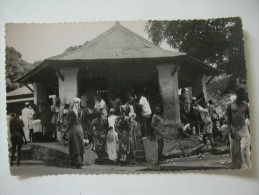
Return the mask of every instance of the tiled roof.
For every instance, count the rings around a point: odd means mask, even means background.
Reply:
[[[193,62],[193,65],[198,66],[209,71],[209,75],[217,75],[222,72],[208,65],[198,61],[191,58],[185,53],[177,52],[163,49],[159,47],[147,40],[126,28],[117,22],[114,26],[105,32],[95,38],[81,47],[73,51],[64,53],[50,58],[45,59],[43,62],[28,73],[14,82],[27,83],[29,79],[51,65],[54,62],[64,62],[74,60],[80,60],[84,61],[95,60],[103,60],[144,59],[175,58],[173,57],[181,56]]]
[[[157,46],[126,28],[121,25],[117,22],[114,26],[105,32],[86,44],[84,46],[73,51],[49,58],[46,60],[87,60],[110,59],[121,59],[144,58],[155,58],[174,57],[183,55],[187,55],[184,53],[182,53],[163,49]]]

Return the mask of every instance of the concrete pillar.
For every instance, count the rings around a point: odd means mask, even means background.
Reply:
[[[158,77],[160,91],[164,109],[163,117],[165,125],[165,126],[168,136],[175,136],[177,133],[177,129],[181,126],[180,113],[179,98],[178,89],[178,75],[177,71],[172,77],[172,72],[175,66],[176,65],[169,64],[171,65],[157,65]]]
[[[34,84],[33,82],[34,92],[34,104],[35,104],[39,107],[41,102],[44,101],[46,101],[47,96],[46,89],[44,89],[43,83],[39,82],[35,82]]]
[[[60,78],[58,79],[59,89],[59,96],[61,103],[64,103],[65,100],[68,100],[71,104],[73,99],[73,98],[78,96],[78,79],[77,81],[78,68],[62,68],[61,70],[60,68],[60,72],[63,76],[64,77],[64,81]]]
[[[199,75],[193,80],[192,85],[192,92],[193,96],[197,97],[198,96],[203,92],[205,97],[205,100],[207,100],[207,96],[206,83],[206,76],[204,75]]]

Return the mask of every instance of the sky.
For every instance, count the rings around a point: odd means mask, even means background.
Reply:
[[[22,54],[22,59],[30,63],[48,58],[63,53],[68,47],[81,45],[88,41],[92,40],[94,38],[107,30],[113,26],[115,22],[90,22],[86,23],[71,23],[49,24],[6,24],[6,45],[14,48]],[[144,31],[145,21],[135,21],[133,22],[119,22],[124,26],[129,29],[146,39],[148,39],[148,34]],[[171,49],[166,43],[162,43],[161,47],[167,49]]]

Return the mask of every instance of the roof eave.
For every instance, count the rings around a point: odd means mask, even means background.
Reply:
[[[15,83],[28,83],[26,82],[24,81],[26,80],[40,71],[47,66],[48,66],[48,64],[46,60],[43,61],[43,62],[27,73],[21,77],[14,80]]]
[[[217,76],[225,72],[225,71],[215,68],[209,65],[194,58],[188,55],[186,55],[186,59],[192,62],[205,69],[212,74],[209,75],[212,76]]]

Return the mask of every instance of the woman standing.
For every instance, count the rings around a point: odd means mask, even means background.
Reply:
[[[69,111],[70,113],[69,104],[70,106],[69,101],[66,100],[63,106],[61,106],[58,115],[57,122],[59,127],[58,128],[57,135],[57,139],[62,145],[66,146],[68,143],[69,136],[69,132],[67,132],[65,137],[63,138],[65,132],[68,127],[69,119]]]
[[[58,97],[55,96],[53,99],[53,105],[51,107],[52,116],[51,121],[52,126],[53,130],[53,135],[50,135],[55,138],[56,141],[57,139],[57,128],[58,120],[57,122],[58,115],[60,108],[60,102],[58,98]]]
[[[108,132],[106,137],[107,147],[107,151],[109,160],[116,162],[117,158],[117,146],[118,136],[114,129],[115,119],[116,121],[117,116],[115,114],[115,109],[111,108],[110,111],[110,116],[108,118]]]
[[[115,129],[118,133],[119,140],[119,144],[118,159],[120,163],[125,162],[123,163],[129,162],[130,149],[129,136],[129,117],[126,116],[126,114],[125,110],[122,110],[121,112],[121,116],[119,116],[116,120],[115,125]]]
[[[80,99],[78,98],[74,98],[71,112],[69,114],[69,122],[68,127],[64,135],[63,134],[63,138],[65,137],[67,132],[70,131],[69,142],[69,151],[72,169],[73,168],[81,169],[83,164],[84,143],[83,126],[82,128],[83,116],[83,112],[80,108]]]
[[[158,107],[155,109],[155,113],[152,118],[151,126],[154,130],[154,132],[156,139],[158,143],[158,162],[161,162],[162,160],[162,153],[164,146],[163,133],[164,135],[164,125],[163,118],[161,116],[161,112],[160,107]]]
[[[105,150],[105,145],[106,133],[108,126],[107,118],[99,111],[97,111],[96,114],[97,114],[97,118],[92,121],[91,127],[93,134],[93,138],[94,142],[93,151],[94,149],[96,153],[98,157],[98,159],[96,160],[96,164],[102,164],[104,163],[105,155],[106,155]]]
[[[134,113],[130,113],[129,116],[130,120],[129,127],[129,135],[130,151],[130,159],[133,164],[135,160],[134,150],[136,150],[137,142],[137,138],[136,140],[137,135],[138,125],[136,121],[135,122],[136,114]]]

